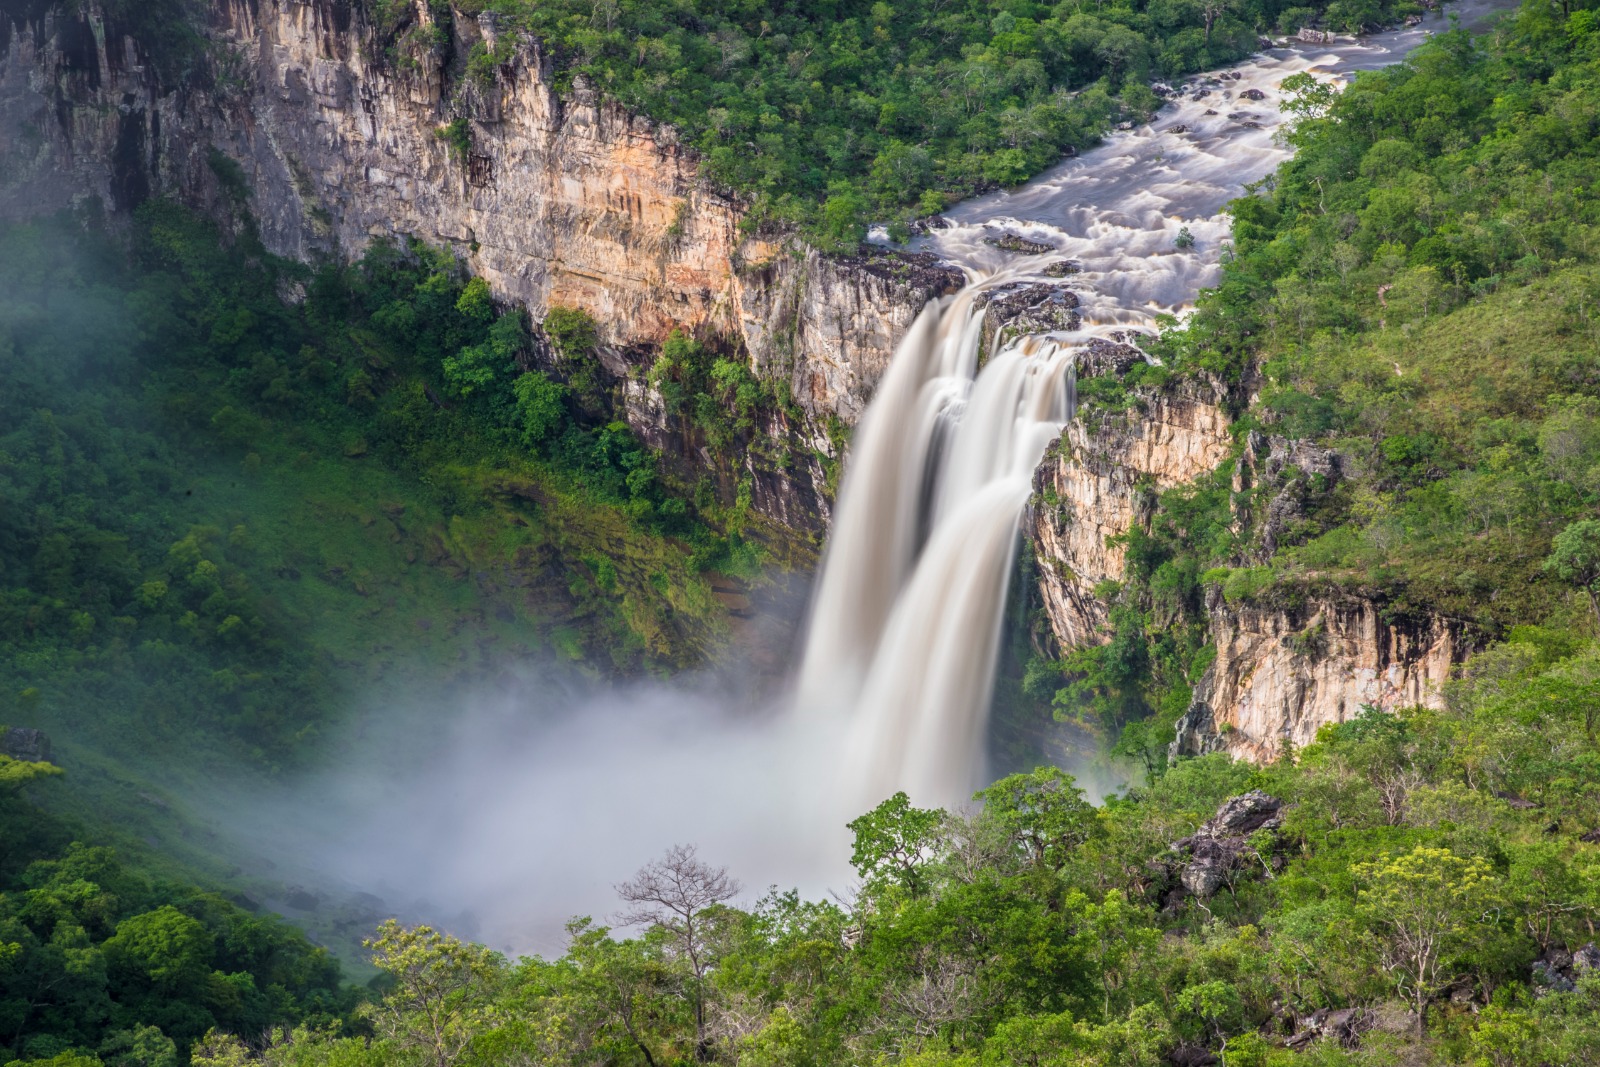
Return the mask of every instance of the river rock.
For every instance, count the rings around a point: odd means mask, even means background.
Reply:
[[[1071,332],[1080,326],[1079,299],[1076,293],[1065,287],[1039,283],[1001,290],[979,295],[978,307],[987,307],[986,329],[990,337],[1002,342],[1014,337],[1054,332]]]
[[[52,762],[51,743],[49,737],[40,730],[27,728],[10,728],[0,727],[0,755],[24,762]]]
[[[1043,269],[1043,274],[1048,277],[1057,278],[1065,277],[1075,274],[1080,273],[1082,269],[1080,265],[1070,260],[1059,260],[1048,265]]]
[[[1006,233],[997,237],[985,238],[984,243],[1005,251],[1031,255],[1042,255],[1060,251],[1054,244],[1029,239],[1013,233]]]
[[[1101,338],[1093,338],[1080,349],[1078,369],[1079,376],[1084,378],[1109,375],[1120,378],[1137,364],[1145,360],[1145,355],[1140,349],[1124,341]]]
[[[1330,32],[1318,30],[1308,27],[1300,29],[1296,39],[1303,43],[1324,44],[1332,41],[1334,35]]]
[[[936,295],[947,295],[958,291],[965,283],[965,274],[932,252],[905,252],[864,244],[854,256],[835,257],[835,262],[852,270],[901,284],[925,289]]]
[[[1262,101],[1266,99],[1266,94],[1261,90],[1254,88],[1249,88],[1239,92],[1240,99],[1256,101]]]
[[[1176,124],[1167,128],[1167,132],[1173,134],[1181,134],[1188,133],[1190,129],[1186,124]]]
[[[923,236],[936,231],[950,228],[955,225],[953,221],[939,214],[933,214],[920,218],[914,219],[908,224],[908,228],[913,235]]]

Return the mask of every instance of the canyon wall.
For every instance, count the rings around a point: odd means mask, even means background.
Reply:
[[[903,332],[928,298],[959,284],[960,273],[896,256],[894,262],[823,257],[794,240],[744,232],[742,205],[710,186],[673,130],[607,102],[580,77],[561,94],[551,58],[536,40],[504,31],[492,17],[454,14],[449,33],[434,32],[429,4],[416,3],[409,33],[382,37],[351,0],[210,0],[206,69],[178,79],[160,77],[136,42],[90,4],[81,17],[55,14],[40,0],[3,0],[0,24],[0,214],[17,217],[97,201],[122,212],[159,193],[215,209],[228,198],[228,172],[239,167],[267,247],[300,260],[358,256],[374,238],[416,238],[449,248],[504,301],[526,305],[537,321],[551,305],[580,307],[594,315],[626,418],[653,444],[680,439],[641,379],[658,345],[677,327],[748,358],[759,374],[786,380],[803,418],[767,428],[792,439],[793,470],[756,469],[760,448],[745,453],[758,508],[791,526],[820,531],[829,508],[819,456],[833,452],[828,422],[854,423]],[[506,61],[473,73],[466,64],[475,44]]]
[[[1388,712],[1406,706],[1441,706],[1441,688],[1472,647],[1459,626],[1434,616],[1387,621],[1372,601],[1356,597],[1323,596],[1291,606],[1231,606],[1213,589],[1207,604],[1217,656],[1195,689],[1193,702],[1178,724],[1172,756],[1197,755],[1217,750],[1260,763],[1281,754],[1286,741],[1299,748],[1313,742],[1320,727],[1353,719],[1368,705]]]
[[[1192,481],[1215,470],[1229,455],[1232,447],[1227,418],[1210,393],[1197,384],[1180,390],[1145,392],[1132,406],[1118,412],[1089,407],[1070,423],[1036,472],[1030,533],[1039,562],[1039,590],[1057,643],[1065,649],[1105,641],[1106,605],[1094,596],[1095,585],[1123,577],[1124,549],[1108,542],[1147,517],[1159,491]]]
[[[1063,650],[1107,641],[1107,604],[1094,595],[1097,584],[1123,578],[1124,548],[1109,542],[1149,518],[1159,492],[1211,473],[1232,458],[1234,493],[1265,485],[1260,508],[1235,514],[1238,524],[1257,523],[1256,542],[1270,557],[1281,531],[1297,519],[1308,476],[1320,476],[1325,485],[1342,474],[1337,453],[1253,433],[1236,450],[1227,417],[1212,390],[1193,381],[1168,390],[1138,390],[1135,404],[1115,413],[1089,408],[1069,425],[1036,474],[1029,530],[1038,560],[1039,592],[1056,644]],[[1386,619],[1377,603],[1355,595],[1304,596],[1287,603],[1231,604],[1213,587],[1205,604],[1216,658],[1199,682],[1170,751],[1174,757],[1220,751],[1255,762],[1272,759],[1287,740],[1297,747],[1312,743],[1320,726],[1353,718],[1366,704],[1385,710],[1414,705],[1439,706],[1443,682],[1476,646],[1460,625],[1434,616]]]

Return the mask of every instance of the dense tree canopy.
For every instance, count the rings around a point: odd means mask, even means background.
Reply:
[[[877,0],[798,2],[687,0],[471,0],[458,6],[464,13],[492,12],[550,44],[567,78],[582,72],[605,94],[679,129],[702,156],[713,180],[756,197],[752,223],[768,218],[804,222],[815,242],[832,248],[854,245],[866,221],[929,212],[981,189],[1020,182],[1096,139],[1114,120],[1144,116],[1157,102],[1148,83],[1222,65],[1255,51],[1260,33],[1291,32],[1318,19],[1352,31],[1422,9],[1401,0],[1120,0],[1114,3],[963,0],[900,3]],[[396,36],[406,32],[405,4],[375,0],[373,9]]]

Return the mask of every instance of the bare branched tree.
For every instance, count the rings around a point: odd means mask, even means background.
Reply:
[[[670,934],[677,950],[692,974],[688,992],[694,1008],[697,1033],[696,1056],[704,1063],[710,1055],[705,1006],[705,980],[714,963],[709,943],[705,911],[736,896],[742,888],[724,868],[711,866],[700,859],[694,846],[675,845],[660,859],[647,864],[630,879],[615,887],[617,894],[629,905],[618,917],[619,923],[657,928]]]

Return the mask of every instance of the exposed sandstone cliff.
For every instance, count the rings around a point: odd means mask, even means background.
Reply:
[[[1291,606],[1230,606],[1213,590],[1207,604],[1217,656],[1195,689],[1193,704],[1179,723],[1172,755],[1195,755],[1217,750],[1255,761],[1269,760],[1281,752],[1285,739],[1297,747],[1312,743],[1321,726],[1354,718],[1366,704],[1386,711],[1413,705],[1440,706],[1442,684],[1471,647],[1460,626],[1434,616],[1386,621],[1373,601],[1355,597],[1320,596]]]
[[[38,213],[96,199],[121,211],[158,192],[213,206],[224,198],[213,153],[219,151],[242,167],[263,237],[271,250],[294,257],[357,256],[374,237],[415,237],[451,248],[505,300],[525,304],[537,319],[553,304],[581,307],[594,314],[626,418],[658,444],[675,436],[638,374],[666,335],[680,327],[747,356],[758,373],[787,380],[803,419],[768,428],[795,440],[790,456],[831,452],[826,420],[855,421],[904,330],[929,297],[960,282],[958,273],[910,263],[884,264],[824,258],[795,242],[745,234],[740,204],[709,186],[673,130],[611,104],[579,79],[567,94],[557,92],[555,65],[535,39],[504,34],[492,18],[454,15],[450,32],[383,38],[350,0],[211,0],[207,70],[170,88],[153,74],[138,44],[89,4],[82,17],[51,14],[38,2],[6,0],[0,20],[0,214]],[[820,464],[802,458],[792,471],[759,470],[754,449],[744,461],[758,484],[756,507],[793,526],[819,529],[828,511]],[[485,77],[467,72],[467,56],[479,42],[507,59]],[[429,4],[418,3],[410,17],[414,30],[432,22]],[[461,119],[454,147],[439,130]]]
[[[1092,590],[1102,581],[1122,578],[1124,549],[1107,541],[1125,533],[1154,502],[1154,492],[1193,480],[1216,469],[1227,457],[1232,446],[1227,418],[1215,401],[1197,389],[1145,394],[1137,404],[1120,412],[1088,409],[1068,426],[1036,474],[1031,533],[1039,561],[1040,591],[1055,638],[1063,648],[1102,642],[1106,610]]]
[[[1200,681],[1171,750],[1174,756],[1221,751],[1249,760],[1271,760],[1286,739],[1298,747],[1311,743],[1321,725],[1349,720],[1366,704],[1384,709],[1439,703],[1441,686],[1475,645],[1459,624],[1433,616],[1388,620],[1374,601],[1353,595],[1313,597],[1289,603],[1232,605],[1213,588],[1206,607],[1216,659]],[[1108,542],[1148,518],[1159,491],[1211,473],[1235,452],[1226,414],[1203,386],[1190,383],[1177,390],[1145,393],[1133,407],[1116,413],[1090,409],[1070,424],[1037,473],[1030,529],[1038,560],[1039,590],[1057,644],[1064,649],[1105,641],[1107,606],[1093,594],[1096,584],[1123,576],[1124,549]],[[1281,533],[1301,514],[1309,480],[1336,481],[1342,472],[1340,456],[1324,449],[1253,433],[1244,442],[1234,469],[1233,490],[1264,489],[1258,511],[1241,510],[1235,521],[1269,557]]]

